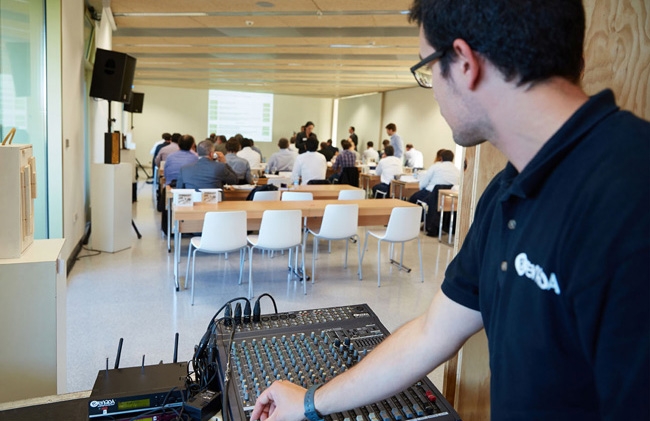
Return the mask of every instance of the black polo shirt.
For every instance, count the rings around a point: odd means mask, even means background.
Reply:
[[[649,419],[650,381],[649,346],[650,324],[650,124],[616,107],[612,91],[604,91],[592,98],[569,119],[520,173],[510,164],[491,181],[477,207],[474,220],[461,251],[448,267],[442,289],[447,296],[458,303],[481,312],[489,344],[491,383],[492,420],[596,420]]]

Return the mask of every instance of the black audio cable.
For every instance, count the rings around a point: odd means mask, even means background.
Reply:
[[[274,299],[270,294],[266,293],[262,294],[261,294],[255,302],[253,312],[253,322],[258,322],[260,321],[261,313],[261,307],[260,300],[264,297],[269,297],[273,303],[275,314],[278,314],[278,311],[276,303]]]

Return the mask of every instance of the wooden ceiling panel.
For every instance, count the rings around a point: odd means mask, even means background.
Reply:
[[[408,22],[407,13],[411,0],[200,0],[111,0],[111,7],[118,28],[113,39],[113,49],[132,55],[138,59],[134,84],[200,88],[235,89],[283,94],[335,97],[398,89],[417,86],[408,69],[418,58],[418,29]],[[101,0],[86,0],[98,4],[101,11]]]

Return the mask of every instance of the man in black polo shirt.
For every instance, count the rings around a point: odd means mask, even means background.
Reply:
[[[650,376],[650,212],[650,124],[616,107],[612,91],[606,90],[590,98],[580,88],[585,17],[581,0],[489,0],[415,0],[409,18],[420,25],[420,62],[410,69],[421,86],[431,88],[458,144],[469,147],[489,139],[510,161],[490,183],[476,208],[474,221],[459,253],[447,269],[443,284],[427,312],[399,329],[358,364],[316,391],[277,381],[258,398],[252,418],[296,421],[306,416],[310,419],[374,402],[405,388],[453,355],[469,337],[484,326],[489,342],[492,420],[610,420],[649,419]]]

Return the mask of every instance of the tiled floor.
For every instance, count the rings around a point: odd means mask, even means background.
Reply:
[[[139,241],[132,231],[132,248],[112,254],[83,250],[68,279],[67,306],[67,392],[91,389],[98,371],[105,367],[107,357],[111,368],[114,364],[119,339],[124,338],[120,367],[140,365],[144,354],[146,364],[172,361],[174,334],[180,333],[179,360],[187,361],[214,314],[226,300],[248,294],[247,281],[238,286],[238,255],[233,255],[227,260],[222,256],[198,254],[196,267],[195,306],[190,306],[190,289],[175,292],[172,271],[172,255],[166,252],[166,242],[159,230],[160,213],[154,210],[151,195],[151,185],[139,183],[139,202],[134,204],[134,220],[143,236]],[[452,254],[452,247],[422,235],[425,282],[421,284],[416,241],[407,243],[404,265],[414,268],[409,274],[385,263],[382,268],[382,287],[377,288],[376,255],[376,242],[371,238],[363,264],[363,282],[356,278],[356,247],[350,247],[348,270],[343,268],[344,242],[333,242],[331,255],[327,253],[325,243],[321,243],[315,284],[307,284],[307,295],[303,295],[301,283],[295,281],[287,282],[286,255],[276,254],[273,258],[263,257],[257,252],[254,256],[254,283],[256,296],[266,292],[275,298],[279,312],[360,303],[368,303],[386,327],[391,331],[425,310],[439,287]],[[188,239],[184,238],[180,268],[184,276]],[[441,389],[441,367],[430,376]],[[265,299],[262,312],[272,312],[271,302]],[[312,247],[308,246],[306,258],[309,273]],[[363,241],[365,229],[361,227],[359,234]]]

